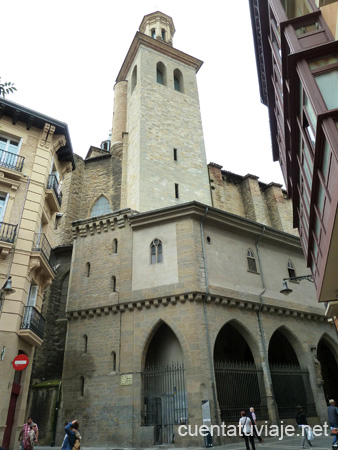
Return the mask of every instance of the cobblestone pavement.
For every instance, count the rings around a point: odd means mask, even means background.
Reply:
[[[281,440],[277,438],[266,438],[263,443],[256,443],[256,450],[293,450],[301,448],[301,437],[293,436],[295,437],[286,437]],[[168,450],[172,448],[176,450],[201,450],[206,447],[189,447],[181,448],[166,446],[155,446],[148,449],[132,448],[124,449],[121,447],[88,447],[84,445],[81,450],[161,450],[166,449]],[[330,436],[322,436],[320,437],[316,437],[312,442],[314,450],[328,450],[332,449],[332,444],[333,438]],[[237,442],[215,447],[218,450],[245,450],[245,445],[243,441]],[[37,450],[59,450],[61,446],[52,447],[38,446],[33,447]],[[307,445],[305,448],[309,448]]]

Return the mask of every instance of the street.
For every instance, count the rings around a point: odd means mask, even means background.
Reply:
[[[284,437],[282,441],[277,438],[266,438],[263,443],[256,443],[256,449],[258,450],[262,449],[271,450],[292,450],[301,448],[301,437],[294,436],[292,437]],[[322,436],[320,437],[316,437],[312,442],[313,448],[317,450],[330,450],[332,447],[333,436]],[[88,447],[84,444],[81,450],[158,450],[172,448],[168,446],[155,446],[148,449],[133,448],[131,449],[124,449],[120,447]],[[245,444],[242,440],[241,442],[231,443],[216,447],[219,450],[236,450],[245,449]],[[59,448],[61,444],[54,447],[38,446],[34,447],[39,450],[55,450],[55,448]],[[181,448],[171,447],[177,450],[201,450],[206,447],[193,447]],[[307,445],[305,448],[309,448]]]

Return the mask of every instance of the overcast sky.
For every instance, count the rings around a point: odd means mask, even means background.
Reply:
[[[261,181],[283,183],[279,163],[273,163],[267,109],[260,102],[248,0],[199,2],[188,0],[139,1],[131,0],[123,2],[114,0],[79,1],[71,0],[17,0],[13,3],[5,0],[1,9],[7,12],[1,21],[1,33],[2,37],[0,75],[3,81],[13,81],[18,90],[15,94],[7,95],[8,99],[67,123],[70,131],[74,152],[84,157],[91,145],[99,146],[102,141],[108,138],[112,122],[114,82],[131,43],[144,15],[160,10],[173,18],[176,31],[173,41],[174,47],[205,62],[197,75],[207,160],[223,165],[224,169],[242,175],[249,173],[259,176]]]

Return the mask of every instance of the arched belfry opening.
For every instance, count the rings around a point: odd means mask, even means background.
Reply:
[[[270,370],[275,400],[277,404],[279,417],[281,419],[290,418],[294,418],[297,410],[298,404],[302,406],[307,416],[316,416],[316,411],[309,378],[309,372],[305,367],[301,367],[297,354],[296,349],[300,344],[293,334],[285,328],[281,327],[275,331],[270,340],[268,354]]]
[[[337,401],[338,397],[338,393],[337,376],[338,370],[337,357],[338,349],[336,344],[332,344],[329,340],[324,337],[322,337],[319,342],[317,348],[317,355],[314,355],[314,360],[316,380],[317,385],[322,385],[323,387],[325,397],[327,404],[330,399],[334,399]]]
[[[187,397],[185,385],[185,374],[183,352],[179,341],[176,335],[168,325],[162,322],[153,335],[147,349],[144,368],[142,375],[143,399],[142,426],[154,426],[154,445],[174,443],[174,425],[184,423],[188,420],[187,403]]]
[[[265,394],[262,369],[256,364],[253,353],[258,353],[257,345],[251,335],[240,324],[235,321],[231,321],[222,327],[216,339],[214,349],[214,365],[217,391],[218,401],[221,413],[221,420],[225,422],[237,421],[241,410],[248,410],[253,405],[260,418],[268,418],[267,413],[266,398]]]

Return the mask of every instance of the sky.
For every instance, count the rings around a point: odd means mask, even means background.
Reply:
[[[197,74],[198,87],[207,160],[222,165],[223,169],[242,175],[253,174],[266,183],[274,182],[284,184],[278,162],[273,162],[267,107],[261,104],[258,84],[248,0],[210,0],[206,2],[174,0],[153,1],[81,0],[18,0],[14,3],[4,0],[1,11],[8,11],[7,18],[1,21],[2,40],[0,62],[0,74],[2,82],[9,81],[15,83],[18,92],[7,96],[8,99],[68,124],[74,152],[84,158],[91,145],[100,146],[101,141],[108,139],[112,124],[114,87],[116,77],[144,15],[158,10],[172,17],[176,30],[173,40],[174,47],[205,62]]]

